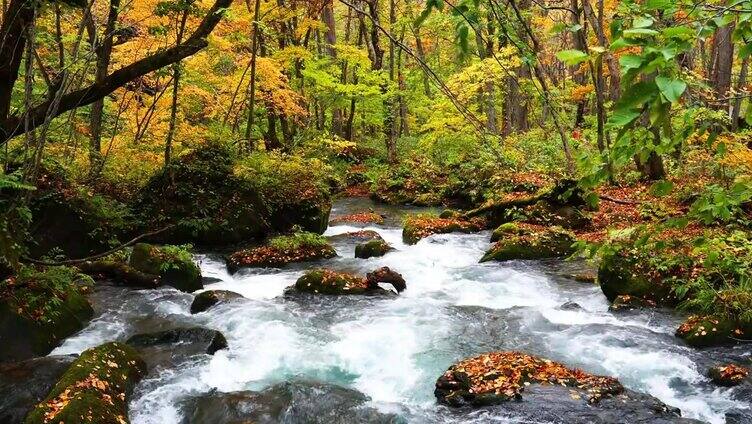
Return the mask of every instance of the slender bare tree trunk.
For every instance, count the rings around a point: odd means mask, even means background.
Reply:
[[[748,71],[749,58],[745,57],[742,62],[739,76],[737,82],[737,88],[736,90],[737,96],[741,96],[743,89],[746,84],[746,82]],[[732,129],[736,131],[739,127],[739,122],[741,114],[741,110],[742,98],[738,97],[734,99],[731,118],[732,120]]]
[[[255,0],[253,14],[254,18],[252,26],[253,28],[251,60],[251,72],[249,85],[248,104],[248,112],[245,136],[249,152],[255,150],[255,143],[253,137],[253,131],[255,116],[255,91],[256,69],[257,56],[259,37],[259,28],[260,0]]]
[[[173,80],[172,101],[167,138],[165,143],[164,162],[165,169],[169,169],[171,163],[172,151],[172,146],[177,124],[177,112],[179,89],[180,81],[182,72],[180,60],[173,65]],[[183,38],[188,16],[188,11],[183,11],[180,21],[177,37],[176,44],[181,45]],[[172,178],[172,173],[170,170],[170,175]]]

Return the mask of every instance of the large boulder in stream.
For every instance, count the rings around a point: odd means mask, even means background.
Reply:
[[[269,240],[266,245],[237,251],[231,254],[227,260],[228,271],[234,272],[243,267],[280,267],[292,262],[305,262],[331,258],[337,255],[336,251],[323,236],[308,232],[297,232],[290,235],[277,236]]]
[[[128,264],[134,269],[147,274],[158,275],[162,284],[166,284],[185,292],[192,292],[203,288],[201,273],[199,268],[194,262],[190,252],[177,246],[156,246],[144,243],[134,245]]]
[[[146,373],[145,363],[132,347],[113,341],[85,351],[74,361],[47,395],[44,400],[33,409],[25,419],[25,424],[59,424],[70,423],[93,424],[120,424],[128,422],[127,404],[129,396],[135,386]]]
[[[224,290],[207,290],[196,295],[190,307],[191,314],[203,312],[218,304],[225,303],[238,299],[245,298],[240,294],[235,292]]]
[[[618,296],[625,295],[650,301],[663,305],[672,306],[676,304],[677,300],[673,294],[670,285],[663,282],[658,273],[654,272],[647,266],[647,262],[626,252],[617,252],[602,259],[598,272],[598,281],[604,294],[609,301],[614,302]]]
[[[752,324],[731,319],[726,316],[717,315],[713,316],[698,315],[694,315],[687,318],[676,330],[675,335],[680,338],[687,344],[693,347],[699,348],[734,344],[739,343],[752,337]]]
[[[473,233],[481,231],[486,227],[486,220],[479,218],[472,218],[468,219],[457,217],[442,218],[430,215],[413,215],[406,219],[404,224],[402,236],[403,240],[406,244],[415,244],[423,238],[436,234],[444,234],[457,232],[462,233]]]
[[[379,257],[383,256],[390,251],[394,250],[385,240],[373,240],[363,243],[355,245],[355,258],[367,259],[373,257]]]
[[[21,423],[32,408],[36,406],[49,392],[76,357],[72,355],[64,356],[49,356],[30,359],[25,361],[0,364],[0,423],[9,424]]]
[[[708,376],[714,384],[724,387],[733,387],[741,384],[749,377],[749,369],[745,367],[733,364],[724,364],[720,365],[715,365],[708,370]]]
[[[15,275],[0,282],[0,361],[21,360],[48,354],[65,338],[82,329],[93,315],[93,310],[85,295],[93,283],[89,277],[81,274],[74,268],[62,267],[51,267],[40,270],[25,266]]]
[[[333,243],[357,243],[355,244],[370,242],[368,241],[379,240],[384,241],[380,234],[378,232],[371,230],[359,230],[361,231],[349,232],[335,235],[327,237],[327,241],[328,240]]]
[[[406,289],[406,284],[401,275],[386,267],[382,267],[362,277],[357,275],[325,269],[310,270],[298,279],[292,288],[298,292],[329,295],[352,295],[375,294],[385,294],[389,292],[380,287],[379,283],[391,284],[398,293]]]
[[[212,245],[226,245],[263,237],[271,233],[289,231],[295,226],[314,232],[323,233],[327,226],[331,203],[328,192],[320,187],[320,183],[301,167],[291,168],[284,157],[269,156],[248,158],[260,167],[248,167],[234,160],[235,155],[230,149],[216,144],[209,144],[177,159],[169,168],[155,175],[141,191],[132,206],[147,228],[153,229],[176,223],[172,228],[152,238],[161,243]]]
[[[573,245],[577,239],[572,233],[560,227],[543,227],[526,224],[514,223],[509,223],[501,226],[494,231],[495,243],[485,254],[479,262],[516,260],[557,258],[569,256],[575,252]]]
[[[288,423],[329,424],[396,424],[406,422],[395,415],[383,413],[367,405],[369,398],[358,391],[330,384],[310,382],[287,382],[272,386],[261,391],[246,391],[226,393],[213,392],[186,401],[183,406],[184,416],[182,424],[211,423],[236,424],[252,423],[259,424]]]
[[[136,349],[146,361],[150,369],[161,366],[168,368],[176,366],[190,358],[199,355],[212,355],[219,351],[228,347],[227,341],[223,334],[219,331],[203,327],[192,327],[188,328],[178,328],[150,333],[139,334],[132,336],[125,343]]]
[[[516,352],[492,352],[465,359],[451,366],[436,382],[435,395],[440,403],[453,407],[488,407],[493,405],[505,414],[521,415],[531,422],[576,423],[597,423],[601,424],[622,423],[693,423],[698,421],[682,419],[678,409],[668,406],[651,396],[627,390],[614,378],[589,374],[581,370],[568,368],[562,364],[530,355]]]

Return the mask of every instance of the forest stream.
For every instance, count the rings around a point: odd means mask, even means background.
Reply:
[[[193,397],[245,390],[261,390],[287,382],[306,384],[325,397],[324,387],[344,387],[327,401],[336,410],[338,401],[349,405],[359,392],[371,399],[364,403],[374,414],[357,415],[360,422],[433,422],[539,422],[534,415],[501,409],[456,410],[437,404],[433,392],[436,379],[447,367],[461,358],[496,350],[516,350],[545,357],[595,373],[617,377],[628,389],[653,395],[667,404],[681,409],[683,416],[711,423],[724,423],[727,411],[750,408],[742,388],[717,388],[705,376],[705,370],[715,362],[749,359],[750,346],[697,350],[686,346],[672,334],[684,316],[674,311],[654,309],[618,314],[609,312],[608,303],[597,285],[577,281],[567,276],[586,267],[584,263],[560,261],[524,261],[477,263],[489,245],[489,233],[433,235],[410,247],[401,241],[401,215],[415,210],[373,203],[365,199],[343,199],[334,204],[331,218],[370,208],[387,217],[384,225],[330,225],[324,236],[332,236],[365,228],[376,231],[396,249],[380,258],[354,259],[352,242],[333,241],[339,257],[320,262],[290,265],[282,269],[243,269],[230,275],[220,254],[196,254],[205,282],[205,290],[225,289],[239,293],[246,297],[193,315],[188,310],[194,296],[166,287],[155,290],[137,290],[102,284],[90,298],[98,315],[83,331],[65,341],[51,355],[78,353],[109,340],[123,340],[134,334],[179,327],[203,326],[223,332],[229,347],[213,354],[163,360],[136,388],[128,409],[132,424],[185,423],[185,406]],[[408,288],[398,296],[285,296],[285,291],[306,269],[321,266],[361,273],[386,265],[404,276]]]

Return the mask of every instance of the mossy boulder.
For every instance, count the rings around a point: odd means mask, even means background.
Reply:
[[[607,299],[612,303],[619,295],[626,295],[655,302],[658,304],[671,306],[675,305],[677,301],[671,290],[671,286],[663,282],[661,278],[651,271],[644,260],[625,252],[617,252],[617,253],[604,257],[599,267],[598,274],[598,281],[603,292]]]
[[[9,277],[0,283],[0,350],[0,361],[25,359],[48,354],[65,338],[82,329],[93,315],[93,310],[85,295],[93,281],[73,268],[61,267],[51,267],[43,270],[24,268],[15,276]]]
[[[144,243],[134,245],[129,261],[130,267],[147,274],[158,275],[162,283],[174,287],[179,290],[189,293],[203,288],[202,278],[200,270],[193,260],[190,253],[186,250],[175,246],[164,246],[160,247]]]
[[[26,418],[25,424],[56,424],[71,423],[94,424],[120,424],[128,422],[127,404],[129,396],[135,386],[146,373],[146,365],[133,348],[113,341],[85,351],[75,360],[43,401],[34,408]]]
[[[591,222],[590,218],[581,206],[563,205],[559,205],[546,200],[541,200],[525,209],[525,222],[538,225],[551,226],[560,226],[564,228],[576,230],[582,229],[589,226]]]
[[[295,225],[310,231],[321,233],[326,230],[331,204],[328,193],[311,182],[285,181],[302,193],[289,193],[276,186],[266,187],[260,182],[294,178],[294,175],[281,175],[279,163],[269,163],[263,170],[250,174],[234,160],[234,153],[223,146],[211,144],[203,146],[196,150],[175,160],[169,168],[155,175],[136,197],[132,206],[148,229],[160,228],[172,223],[176,226],[152,238],[160,243],[211,245],[224,245],[262,238],[270,233],[290,231]]]
[[[371,230],[360,230],[362,231],[350,232],[327,237],[330,242],[338,242],[363,243],[374,240],[384,240],[378,232]]]
[[[693,315],[680,325],[675,334],[690,346],[698,348],[734,344],[742,340],[752,337],[752,325],[741,323],[724,316],[709,316]]]
[[[481,231],[486,227],[486,223],[483,219],[477,218],[468,219],[458,218],[440,218],[435,216],[425,215],[415,215],[410,217],[405,221],[402,234],[403,240],[406,244],[415,244],[423,238],[436,234],[444,234],[456,232],[465,233],[472,233]]]
[[[618,295],[609,307],[609,310],[613,312],[619,312],[643,309],[648,308],[653,308],[658,305],[653,301],[629,295]]]
[[[509,222],[499,225],[492,233],[490,242],[496,242],[506,237],[518,235],[523,235],[528,232],[516,222]]]
[[[358,258],[365,259],[373,257],[379,257],[384,255],[393,249],[388,243],[383,240],[372,240],[365,243],[355,245],[355,257]]]
[[[244,296],[234,292],[225,290],[207,290],[196,295],[190,307],[191,314],[203,312],[218,304],[229,302],[235,299],[240,299]]]
[[[331,295],[354,295],[386,293],[388,292],[380,287],[379,283],[391,284],[398,293],[406,289],[406,284],[401,275],[386,267],[382,267],[369,273],[365,277],[343,272],[338,272],[327,269],[318,269],[309,271],[297,280],[293,287],[297,292]]]
[[[240,250],[233,253],[227,259],[228,270],[234,272],[243,267],[280,267],[292,262],[305,262],[331,258],[337,256],[336,251],[323,236],[314,233],[304,232],[298,232],[292,235],[278,236],[271,239],[263,246]]]
[[[498,261],[557,258],[569,256],[575,252],[573,245],[577,239],[572,233],[560,227],[556,227],[518,226],[516,230],[512,231],[513,227],[509,227],[505,233],[485,254],[479,262]]]

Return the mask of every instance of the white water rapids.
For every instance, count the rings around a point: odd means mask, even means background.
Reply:
[[[188,310],[193,296],[169,288],[137,291],[117,288],[98,295],[96,306],[101,315],[79,334],[67,340],[53,354],[76,353],[109,340],[123,340],[136,332],[157,331],[168,325],[204,326],[222,331],[230,347],[211,356],[204,355],[187,364],[148,375],[137,388],[129,407],[133,424],[168,424],[181,422],[180,401],[215,388],[220,391],[255,390],[291,379],[306,379],[332,383],[356,389],[370,397],[372,406],[404,416],[409,423],[451,422],[433,396],[434,381],[450,364],[465,357],[492,350],[518,350],[557,360],[590,372],[618,377],[629,389],[645,392],[681,409],[684,416],[723,424],[725,410],[750,406],[735,399],[733,389],[714,388],[704,375],[707,366],[713,363],[712,353],[693,351],[672,336],[681,316],[665,311],[650,311],[627,315],[610,314],[606,300],[597,286],[564,278],[553,272],[555,263],[523,262],[478,264],[478,260],[489,246],[489,233],[432,236],[411,247],[402,243],[400,227],[393,225],[365,227],[379,232],[396,250],[379,259],[353,259],[354,244],[336,244],[339,257],[322,263],[279,269],[243,270],[234,275],[228,274],[221,257],[197,255],[204,276],[219,279],[205,288],[232,290],[248,299],[221,305],[192,316]],[[408,289],[397,297],[324,297],[303,301],[281,297],[283,293],[308,267],[323,266],[363,273],[385,265],[404,275]],[[476,415],[463,417],[463,422],[519,422],[512,417]],[[346,225],[334,225],[325,233],[330,236],[364,228]],[[560,308],[565,302],[576,302],[581,308]]]

